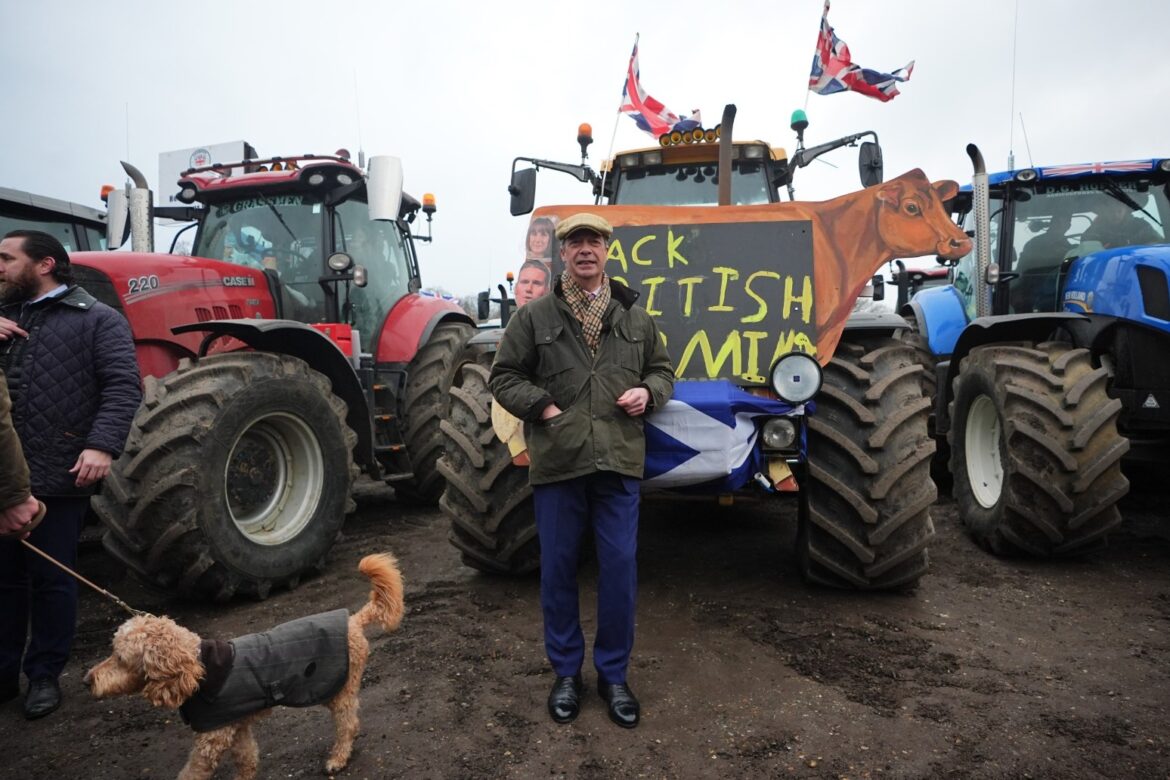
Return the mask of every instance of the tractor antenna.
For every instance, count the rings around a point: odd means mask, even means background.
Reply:
[[[1022,112],[1019,115],[1022,133],[1024,138],[1026,149],[1028,156],[1030,168],[1035,167],[1034,164],[1029,142]]]
[[[353,69],[353,78],[355,98],[355,109],[358,139],[358,167],[364,170],[365,166],[365,159],[364,148],[362,140],[362,127],[360,111],[360,93],[356,65]]]
[[[1011,109],[1009,113],[1009,119],[1011,113],[1015,113],[1016,65],[1019,2],[1016,0],[1013,24],[1013,48],[1012,65],[1011,88]],[[1008,170],[1014,170],[1014,121],[1010,121],[1009,138]]]

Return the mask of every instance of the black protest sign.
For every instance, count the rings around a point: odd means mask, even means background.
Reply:
[[[638,303],[656,318],[679,376],[688,379],[729,379],[741,384],[766,384],[768,371],[777,357],[797,349],[815,354],[815,326],[811,224],[807,221],[785,221],[633,226],[616,226],[609,249],[606,267],[607,275],[641,293]],[[564,266],[554,251],[554,271],[559,274]]]

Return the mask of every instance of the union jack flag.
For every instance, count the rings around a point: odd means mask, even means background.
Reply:
[[[1079,175],[1092,174],[1139,172],[1153,170],[1154,160],[1139,160],[1137,161],[1122,161],[1041,167],[1041,175],[1045,177],[1074,176]]]
[[[701,118],[698,109],[689,118],[683,118],[667,109],[663,104],[647,94],[640,84],[640,71],[638,57],[638,36],[636,39],[630,60],[626,79],[623,85],[623,98],[619,113],[629,114],[640,128],[657,139],[662,135],[676,129],[684,131],[701,126]]]
[[[863,68],[852,63],[851,54],[847,45],[837,36],[827,20],[830,3],[826,0],[822,17],[816,52],[813,59],[809,82],[809,90],[821,94],[832,94],[844,91],[855,91],[886,103],[899,93],[896,83],[908,81],[914,66],[914,61],[892,73],[885,73]]]

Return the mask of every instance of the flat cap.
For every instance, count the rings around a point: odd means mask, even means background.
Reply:
[[[556,227],[556,238],[561,241],[579,229],[589,230],[607,239],[612,235],[613,229],[609,222],[601,217],[587,212],[580,212],[561,221]]]

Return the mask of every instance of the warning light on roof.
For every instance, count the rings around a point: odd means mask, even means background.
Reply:
[[[423,198],[423,210],[428,216],[436,212],[437,209],[435,196],[431,193],[424,193]]]

